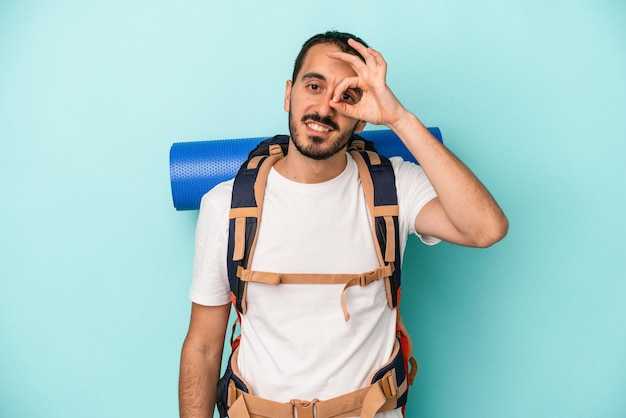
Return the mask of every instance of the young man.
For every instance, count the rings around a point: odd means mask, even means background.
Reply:
[[[381,54],[350,34],[328,32],[308,39],[297,58],[292,81],[287,80],[284,107],[289,114],[290,143],[287,155],[276,163],[268,176],[261,222],[251,268],[255,271],[326,274],[367,272],[379,266],[370,226],[370,220],[356,165],[346,148],[351,135],[369,123],[386,126],[395,132],[422,166],[392,158],[398,196],[401,254],[409,233],[415,233],[428,245],[443,240],[466,246],[487,247],[505,237],[509,221],[490,194],[469,169],[434,138],[417,117],[404,108],[386,84],[386,63]],[[322,284],[282,284],[277,286],[248,282],[246,314],[241,316],[241,340],[236,364],[250,391],[260,398],[283,403],[332,399],[368,386],[371,374],[388,361],[394,347],[396,312],[388,306],[382,279],[365,286],[349,288],[344,295],[351,317],[346,322],[339,301],[344,285]],[[197,229],[190,327],[182,349],[179,389],[180,417],[207,417],[213,415],[225,334],[231,306],[226,266],[230,201],[233,181],[216,186],[202,200]],[[377,413],[376,417],[402,417],[399,409]]]

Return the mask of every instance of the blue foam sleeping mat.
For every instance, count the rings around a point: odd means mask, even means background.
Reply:
[[[250,138],[228,139],[172,143],[169,156],[171,189],[174,206],[178,211],[199,209],[201,199],[204,194],[219,183],[234,178],[241,165],[245,162],[250,151],[260,142],[269,137],[252,137]],[[388,157],[399,156],[408,161],[417,162],[398,137],[390,129],[362,131],[358,134],[368,140],[372,141],[380,154]],[[443,142],[439,127],[427,128],[439,141]]]

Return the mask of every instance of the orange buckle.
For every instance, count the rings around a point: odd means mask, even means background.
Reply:
[[[270,145],[269,150],[269,155],[282,155],[283,153],[281,146],[276,144],[272,144],[274,145]]]
[[[398,387],[396,382],[394,368],[387,373],[383,377],[380,382],[381,382],[381,386],[384,394],[387,399],[395,398],[397,395],[397,391]]]
[[[358,151],[363,151],[365,148],[365,142],[362,140],[358,139],[351,141],[351,149],[354,149]]]
[[[314,418],[316,414],[315,415],[314,408],[315,404],[320,400],[314,399],[310,401],[294,400],[289,401],[294,407],[295,412],[294,416],[296,416],[299,418]]]
[[[360,277],[359,275],[359,285],[362,287],[366,286],[368,284],[367,281],[367,277],[365,275],[361,275]]]

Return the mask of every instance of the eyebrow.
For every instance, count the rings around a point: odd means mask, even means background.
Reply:
[[[302,80],[311,79],[318,79],[322,81],[326,81],[326,80],[325,76],[319,73],[315,72],[311,72],[307,73],[302,76]]]

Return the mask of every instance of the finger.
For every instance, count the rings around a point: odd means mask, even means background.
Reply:
[[[336,102],[332,101],[328,104],[339,113],[350,118],[359,119],[357,111],[354,107],[344,102]]]
[[[368,49],[370,49],[361,43],[357,41],[352,38],[348,39],[348,44],[358,52],[367,60],[368,53]]]
[[[363,93],[359,86],[359,79],[358,75],[353,77],[347,77],[340,81],[335,87],[333,94],[332,101],[335,102],[346,101],[342,99],[342,95],[351,89],[350,94],[353,98],[353,104],[358,103]]]
[[[366,46],[350,37],[348,41],[349,46],[358,52],[363,59],[363,61],[354,54],[341,51],[328,52],[328,56],[341,59],[351,64],[353,67],[357,66],[363,66],[363,64],[369,64],[373,62],[378,63],[379,59],[382,58],[381,54],[371,48]],[[364,59],[366,63],[363,63]]]
[[[368,52],[373,58],[377,64],[382,66],[386,66],[386,62],[381,53],[378,51],[372,48],[368,48]]]
[[[348,53],[339,51],[331,51],[326,54],[331,58],[337,59],[342,61],[350,65],[357,73],[362,72],[366,68],[366,64],[357,56],[353,54]]]
[[[349,45],[351,46],[361,54],[368,63],[373,61],[378,65],[382,66],[386,68],[387,63],[384,58],[380,52],[371,47],[367,47],[351,38],[348,41]]]
[[[371,47],[367,47],[354,39],[350,38],[348,41],[348,44],[361,54],[366,61],[369,62],[373,61],[378,64],[385,62],[383,58],[381,53]]]

